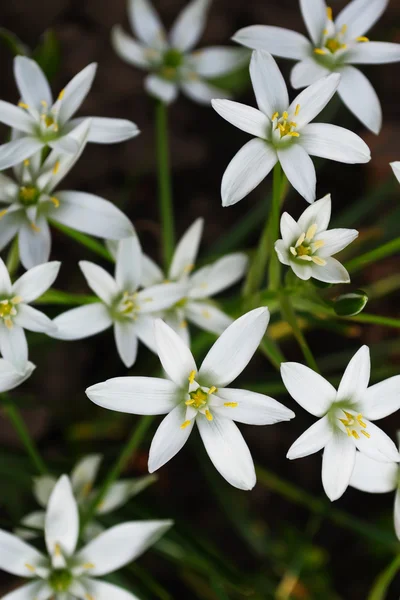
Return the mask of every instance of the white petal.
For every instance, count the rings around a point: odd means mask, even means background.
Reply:
[[[297,223],[289,213],[286,212],[282,214],[280,222],[280,228],[282,239],[284,243],[287,247],[291,246],[300,236],[302,232],[307,230],[303,228]]]
[[[35,477],[33,481],[33,493],[37,502],[44,508],[46,508],[48,501],[55,486],[58,480],[53,476],[45,475],[46,476]]]
[[[265,141],[257,138],[245,144],[233,158],[224,173],[221,185],[222,202],[223,206],[230,206],[238,202],[252,191],[269,173],[275,165],[277,161],[277,155],[275,149]]]
[[[182,402],[172,410],[162,421],[155,434],[150,448],[148,469],[150,473],[156,471],[174,457],[182,448],[189,437],[194,425],[194,418],[184,429],[182,426],[186,420],[186,406]]]
[[[187,285],[183,283],[164,283],[141,290],[136,297],[136,301],[140,308],[140,312],[144,314],[155,312],[169,308],[184,297],[187,292]]]
[[[267,138],[268,132],[271,128],[271,120],[262,112],[252,107],[236,102],[225,100],[216,99],[212,101],[212,105],[215,111],[226,120],[243,131],[259,138]]]
[[[367,127],[376,134],[380,132],[382,124],[382,111],[379,99],[374,89],[366,76],[359,70],[351,66],[346,66],[341,69],[341,81],[338,90],[339,95],[350,111]]]
[[[370,435],[369,439],[363,435],[359,435],[359,439],[355,439],[354,442],[358,450],[370,457],[370,458],[384,463],[389,462],[400,462],[400,455],[394,443],[389,436],[373,423],[366,419],[365,422],[367,426],[365,430]]]
[[[158,76],[159,75],[150,75],[146,77],[144,84],[146,91],[152,96],[160,100],[166,104],[169,104],[176,100],[178,93],[178,89],[177,84],[173,82]]]
[[[362,413],[366,418],[374,421],[383,418],[396,412],[400,409],[400,375],[398,375],[387,379],[368,388],[361,401],[362,407]]]
[[[28,347],[26,338],[23,328],[15,324],[9,330],[2,322],[0,325],[0,350],[3,357],[14,365],[16,369],[21,375],[26,372],[28,357]]]
[[[6,102],[0,100],[0,122],[10,127],[29,134],[34,134],[35,121],[32,118],[26,111],[10,103]]]
[[[51,247],[51,235],[49,226],[46,219],[42,216],[39,216],[36,221],[36,225],[35,229],[27,222],[23,224],[19,231],[19,250],[21,262],[26,269],[30,269],[48,261]]]
[[[279,261],[283,264],[288,266],[291,264],[288,247],[286,245],[282,239],[276,241],[274,247],[276,252],[278,256]]]
[[[182,387],[188,386],[188,379],[192,371],[197,372],[197,367],[190,350],[173,330],[160,319],[155,322],[155,336],[159,358],[162,365],[167,374],[170,378],[177,386]]]
[[[219,335],[233,322],[232,318],[213,305],[205,302],[188,302],[185,308],[185,315],[187,319],[201,329]]]
[[[395,498],[394,511],[394,523],[396,534],[399,540],[400,540],[400,488],[398,488],[396,492]]]
[[[283,170],[287,178],[296,191],[309,203],[314,202],[316,195],[316,173],[313,163],[305,149],[298,144],[292,143],[286,147],[278,150],[278,158],[281,164]]]
[[[108,490],[96,512],[98,514],[107,514],[123,506],[131,498],[139,494],[158,479],[156,475],[147,475],[138,478],[119,481],[115,482]]]
[[[114,335],[118,353],[121,359],[127,368],[129,368],[135,363],[138,349],[138,339],[135,332],[135,324],[127,320],[122,322],[118,321],[114,322]]]
[[[178,243],[175,250],[169,272],[169,278],[173,280],[179,280],[184,276],[189,274],[193,268],[196,261],[204,226],[204,219],[198,217],[187,230]]]
[[[300,7],[304,21],[310,36],[315,45],[318,47],[321,41],[322,33],[326,26],[327,16],[327,8],[324,0],[300,0]]]
[[[289,114],[295,114],[297,106],[300,106],[296,119],[297,127],[299,130],[312,121],[322,110],[328,103],[335,93],[340,83],[340,75],[337,73],[333,73],[320,79],[308,87],[299,94],[292,103],[289,108]],[[299,135],[302,136],[302,131]]]
[[[128,522],[113,527],[101,534],[81,550],[76,556],[77,562],[86,563],[91,563],[95,566],[88,571],[89,576],[99,576],[114,572],[134,560],[160,539],[172,525],[172,521],[148,521]]]
[[[29,107],[31,113],[35,116],[41,112],[42,106],[41,102],[45,101],[49,107],[52,105],[53,101],[49,84],[42,70],[35,61],[24,56],[17,56],[14,60],[14,74],[19,91],[23,100]]]
[[[393,491],[397,487],[398,467],[397,463],[384,463],[373,460],[361,452],[357,452],[354,469],[350,481],[350,485],[355,488],[365,492],[376,493],[384,493]]]
[[[277,423],[283,421],[288,421],[296,416],[293,412],[271,397],[258,393],[246,390],[239,389],[221,388],[216,393],[218,398],[223,400],[223,406],[214,406],[211,412],[244,424],[261,425],[268,425]],[[238,405],[233,407],[224,405],[231,403]]]
[[[21,221],[25,219],[22,211],[15,211],[17,212],[12,212],[5,215],[3,217],[0,221],[0,251],[4,249],[11,241],[17,234],[21,224]]]
[[[118,246],[118,250],[116,260],[115,279],[119,289],[132,293],[136,291],[140,284],[142,279],[142,250],[138,239],[136,235],[134,235],[121,240]]]
[[[110,305],[115,301],[120,291],[120,289],[112,276],[103,268],[89,261],[80,261],[79,266],[89,286],[94,292],[105,304]]]
[[[275,112],[283,113],[288,108],[289,102],[287,89],[285,81],[274,59],[268,52],[258,50],[253,52],[250,64],[250,74],[254,91],[259,109],[269,118],[272,118]]]
[[[92,488],[98,473],[102,459],[102,454],[90,454],[81,459],[72,470],[70,478],[73,491],[77,499],[84,499],[91,490]]]
[[[52,588],[46,583],[42,583],[44,582],[40,580],[22,586],[11,592],[3,596],[1,600],[32,600],[33,597],[36,600],[48,600],[52,597],[53,593]]]
[[[22,518],[20,522],[21,526],[17,528],[15,528],[14,532],[17,536],[26,541],[34,539],[40,536],[44,530],[45,518],[45,511],[36,511],[29,514]]]
[[[205,298],[217,294],[238,282],[245,274],[248,264],[248,257],[243,253],[232,253],[218,260],[213,264],[198,271],[190,278],[190,287],[189,298]]]
[[[291,72],[290,79],[292,87],[296,89],[312,85],[317,81],[326,76],[329,75],[330,71],[321,65],[313,58],[305,58],[294,66]]]
[[[157,315],[146,314],[142,314],[138,316],[135,322],[135,332],[140,341],[148,347],[153,353],[157,354],[157,350],[154,332],[154,323]]]
[[[296,276],[302,280],[306,281],[310,279],[312,275],[312,268],[307,262],[303,261],[298,261],[290,260],[290,266]],[[291,255],[288,256],[291,258]]]
[[[338,253],[350,244],[358,237],[359,233],[357,230],[347,229],[333,229],[316,235],[315,240],[321,240],[324,242],[324,246],[318,250],[318,256],[324,257],[328,257]]]
[[[107,239],[122,239],[133,234],[134,230],[132,224],[122,211],[110,202],[95,195],[83,192],[69,191],[62,191],[57,193],[57,197],[60,203],[59,207],[52,212],[52,219],[79,231]]]
[[[343,433],[336,433],[330,440],[326,446],[323,454],[322,471],[322,480],[325,491],[330,500],[334,501],[340,498],[346,490],[349,484],[352,472],[354,467],[356,450],[352,439]]]
[[[20,163],[29,158],[44,146],[42,142],[36,138],[28,136],[24,136],[23,138],[17,139],[4,144],[0,145],[0,170],[4,170],[19,163]]]
[[[325,231],[328,227],[331,216],[331,195],[329,194],[313,203],[303,212],[298,221],[298,225],[300,233],[305,232],[315,223],[317,226],[317,233]]]
[[[236,48],[216,46],[197,50],[190,55],[190,60],[196,73],[203,77],[210,78],[221,76],[239,69],[241,65],[247,62],[249,57],[248,51]]]
[[[10,276],[7,268],[3,260],[0,257],[0,294],[3,296],[10,296],[12,293],[12,286]]]
[[[25,367],[18,370],[16,368],[12,363],[6,360],[1,358],[0,361],[0,393],[8,391],[17,387],[23,383],[27,379],[28,379],[34,370],[36,368],[34,364],[28,361],[25,365]]]
[[[120,587],[104,581],[100,581],[93,579],[85,578],[84,582],[85,586],[85,590],[87,590],[86,598],[89,596],[98,600],[140,600],[137,596]]]
[[[348,272],[342,264],[337,260],[331,257],[325,257],[325,265],[321,266],[311,262],[310,269],[311,267],[311,275],[313,278],[326,283],[336,284],[343,283],[350,283],[350,277]]]
[[[308,367],[299,363],[291,362],[281,363],[281,374],[283,382],[290,395],[306,410],[315,416],[322,417],[329,409],[331,404],[335,401],[336,395],[336,391],[330,383],[320,375]]]
[[[195,46],[200,38],[205,27],[208,9],[210,4],[210,0],[191,0],[180,13],[172,27],[170,34],[170,42],[172,47],[184,51],[189,50]]]
[[[221,387],[226,387],[243,371],[256,351],[266,331],[270,317],[268,308],[260,307],[245,314],[230,325],[214,344],[206,356],[200,368],[199,377],[205,385]]]
[[[59,121],[63,124],[67,122],[75,113],[81,105],[86,97],[92,86],[94,78],[96,74],[97,66],[96,62],[87,66],[76,75],[72,79],[63,90],[63,96],[60,102],[60,107],[58,115]]]
[[[399,62],[400,60],[400,44],[385,42],[369,42],[367,43],[361,43],[351,49],[346,55],[346,62],[357,64],[385,64]]]
[[[45,314],[29,305],[25,304],[20,304],[17,310],[18,312],[14,319],[16,325],[30,331],[45,333],[50,333],[56,329],[53,323]]]
[[[215,467],[224,478],[234,487],[244,490],[250,490],[255,486],[256,478],[253,461],[247,445],[243,437],[235,423],[230,419],[215,415],[212,421],[208,421],[205,416],[199,414],[196,420],[203,443],[210,458]]]
[[[152,286],[163,282],[165,278],[164,274],[160,267],[149,257],[143,253],[142,258],[142,272],[141,285],[144,287]]]
[[[13,285],[13,294],[22,297],[24,303],[29,303],[43,295],[51,286],[54,282],[58,275],[61,264],[59,261],[53,261],[35,267],[29,270],[20,277]]]
[[[370,375],[370,354],[368,346],[364,345],[357,351],[348,364],[340,382],[337,394],[337,401],[339,402],[345,400],[355,403],[363,400],[368,386]]]
[[[225,90],[214,86],[207,82],[200,79],[189,79],[182,81],[181,86],[183,93],[192,100],[202,105],[209,106],[213,98],[228,98],[232,95]]]
[[[128,15],[132,29],[138,38],[151,48],[161,48],[165,46],[166,40],[165,32],[158,15],[149,0],[129,0],[128,5]]]
[[[304,128],[299,139],[300,144],[310,156],[315,156],[349,164],[365,163],[370,161],[371,156],[369,148],[359,136],[352,132],[344,128],[330,124],[320,123],[313,123]]]
[[[124,119],[97,117],[92,117],[90,130],[89,132],[88,141],[93,143],[110,144],[119,143],[136,137],[140,132],[137,126],[134,122]]]
[[[27,578],[32,578],[34,574],[26,565],[28,564],[34,567],[38,564],[43,563],[44,556],[34,548],[14,535],[0,529],[0,568],[5,571],[14,575]]]
[[[57,339],[70,340],[82,339],[94,335],[103,331],[112,325],[112,320],[109,314],[108,308],[101,303],[94,303],[87,305],[78,307],[65,312],[54,319],[53,323],[57,328],[56,332],[52,332],[51,336]]]
[[[134,40],[130,35],[126,34],[120,25],[115,25],[111,31],[111,39],[113,48],[120,58],[129,64],[140,68],[147,69],[150,64],[146,54],[146,48]]]
[[[178,335],[187,346],[190,347],[190,333],[189,329],[188,324],[185,318],[186,314],[183,309],[169,311],[165,314],[163,318],[164,322],[172,328]]]
[[[151,415],[164,414],[174,409],[179,401],[179,391],[177,387],[173,382],[166,379],[145,377],[117,377],[87,388],[86,393],[89,398],[96,404],[102,407],[119,412],[124,412],[129,414],[146,415]]]
[[[390,163],[390,165],[396,178],[399,182],[400,184],[400,161],[396,161],[398,162],[394,162]]]
[[[347,28],[346,33],[346,39],[353,39],[363,35],[377,22],[387,7],[389,0],[352,0],[340,13],[335,22],[336,27],[339,31],[345,24]]]
[[[72,154],[72,155],[76,154],[79,150],[79,145],[74,137],[71,132],[63,136],[52,141],[48,141],[48,146],[53,149],[62,153]]]
[[[291,460],[301,458],[315,453],[322,449],[331,439],[333,435],[332,427],[330,425],[328,416],[326,415],[311,426],[292,444],[287,454],[287,458]]]
[[[260,25],[256,25],[239,29],[232,38],[236,42],[255,50],[264,50],[269,52],[273,55],[285,58],[301,60],[309,54],[311,44],[303,35],[293,31],[279,27]]]
[[[74,553],[77,544],[79,531],[79,516],[77,504],[72,490],[69,478],[64,474],[58,481],[50,497],[46,512],[45,531],[45,539],[47,548],[51,557],[57,554],[58,544],[63,554],[68,557]]]

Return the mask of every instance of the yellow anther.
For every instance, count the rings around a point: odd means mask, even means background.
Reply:
[[[327,51],[321,48],[314,48],[314,53],[318,54],[319,55],[326,55],[327,53]]]
[[[314,236],[316,232],[318,227],[316,223],[315,223],[309,227],[306,233],[305,239],[309,240],[310,242]]]
[[[283,119],[287,120],[289,115],[288,116],[288,112],[284,111],[282,115]]]
[[[297,128],[297,123],[292,121],[290,123],[291,128],[292,127]]]
[[[29,105],[21,101],[21,102],[18,103],[18,106],[27,110],[29,109]]]
[[[279,112],[275,112],[272,116],[271,120],[273,121],[279,117]]]
[[[194,404],[195,402],[195,400],[194,399],[190,399],[190,400],[185,401],[185,404],[188,406],[190,406]]]
[[[30,165],[30,161],[29,159],[25,159],[23,162],[24,166],[27,167]]]
[[[211,318],[211,315],[209,311],[207,310],[202,310],[201,313],[204,318],[209,319]]]
[[[52,196],[51,198],[50,196],[50,200],[57,209],[60,205],[60,202],[56,197]]]
[[[11,304],[15,305],[21,303],[23,299],[21,296],[13,296],[15,297],[11,298]]]
[[[61,556],[62,554],[60,544],[56,543],[55,546],[54,551],[54,555],[57,556]]]
[[[329,34],[328,29],[324,29],[323,31],[323,35],[326,36]]]
[[[351,437],[352,434],[350,429],[347,427],[346,426],[346,431],[349,437]],[[340,420],[343,422],[343,421],[341,418]]]
[[[353,437],[358,440],[359,438],[360,440],[360,437],[356,430],[352,430],[352,432],[351,432]]]
[[[365,428],[367,427],[366,423],[362,420],[362,414],[358,414],[356,418],[361,427]]]
[[[371,436],[367,431],[363,430],[361,430],[361,434],[362,434],[367,438],[369,439]]]
[[[318,256],[311,256],[311,259],[313,263],[319,266],[325,266],[326,264],[326,260]]]
[[[8,210],[9,209],[5,209],[1,211],[0,212],[0,219],[4,217],[7,214]]]
[[[362,36],[360,36],[356,38],[356,41],[359,42],[368,42],[370,41],[368,37]]]
[[[193,384],[195,379],[196,373],[196,371],[192,370],[188,378],[190,384]]]
[[[13,327],[13,323],[10,317],[6,317],[4,320],[5,326],[6,324],[7,329],[11,330]]]
[[[95,568],[95,565],[93,563],[87,562],[89,563],[85,563],[83,566],[84,569],[91,569]]]
[[[179,325],[180,328],[184,329],[188,327],[188,324],[186,320],[182,320]]]
[[[54,173],[52,174],[57,174],[59,170],[60,165],[60,161],[58,159],[55,164],[52,171]]]
[[[62,89],[59,94],[58,96],[58,100],[62,100],[64,96],[65,92],[65,89]]]
[[[45,100],[41,100],[41,102],[40,102],[43,107],[46,108],[47,108],[48,104]]]
[[[300,104],[297,104],[296,107],[295,112],[295,116],[299,116],[298,115],[300,111],[300,107],[301,108]]]
[[[208,409],[205,411],[205,415],[208,421],[212,421],[213,419],[213,417],[210,411]]]
[[[327,7],[327,14],[328,20],[332,21],[333,19],[333,12],[331,7]]]
[[[53,126],[55,132],[58,132],[59,131],[59,127],[57,123],[54,123]]]
[[[235,408],[239,405],[238,404],[237,402],[228,402],[224,403],[224,406],[230,408]]]
[[[95,600],[93,596],[88,593],[86,593],[85,596],[86,600]]]
[[[29,570],[29,571],[33,573],[36,569],[31,564],[27,563],[26,562],[24,566]]]
[[[296,132],[289,132],[285,135],[287,135],[291,137],[300,137],[300,133]]]
[[[325,245],[325,242],[322,240],[318,240],[314,242],[313,241],[312,246],[314,251],[319,249]]]
[[[343,36],[347,31],[348,27],[345,23],[341,28],[340,32]]]
[[[290,251],[293,256],[297,256],[297,252],[295,248],[294,247],[290,247]]]
[[[305,233],[302,233],[298,239],[295,246],[296,246],[296,248],[302,245],[304,241],[306,236]]]
[[[40,228],[33,222],[31,222],[30,225],[34,232],[39,233],[40,232]]]
[[[82,492],[84,496],[88,496],[90,493],[92,489],[92,483],[87,482],[83,487],[83,488]]]
[[[214,386],[211,386],[209,390],[208,389],[208,394],[210,395],[215,393],[219,390]]]
[[[181,429],[185,429],[186,428],[190,425],[191,421],[189,420],[185,420],[187,421],[184,421],[180,427]]]
[[[195,265],[193,264],[189,264],[184,267],[183,272],[186,274],[190,273],[194,268]]]

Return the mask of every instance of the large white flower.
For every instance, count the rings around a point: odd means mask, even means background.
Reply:
[[[0,251],[10,242],[14,236],[18,235],[20,260],[27,269],[47,261],[51,250],[51,235],[48,220],[52,220],[92,235],[120,239],[132,235],[134,231],[132,223],[119,209],[110,202],[92,194],[74,191],[57,191],[57,187],[74,165],[82,153],[90,134],[91,119],[87,119],[68,136],[77,143],[77,150],[72,154],[65,154],[58,148],[51,151],[42,165],[41,160],[41,151],[14,167],[15,180],[0,173],[0,202],[8,205],[0,214]]]
[[[350,282],[349,274],[342,264],[332,257],[351,243],[358,235],[358,231],[351,229],[336,229],[328,230],[331,213],[331,196],[328,195],[310,206],[305,210],[297,222],[286,212],[282,214],[280,226],[282,238],[275,243],[275,249],[279,258],[280,262],[291,267],[293,271],[300,279],[305,280],[312,278],[329,283],[346,283]]]
[[[135,40],[118,25],[112,29],[112,43],[117,54],[127,63],[151,72],[145,79],[145,88],[150,94],[168,104],[175,100],[180,90],[191,99],[202,104],[209,104],[212,98],[223,95],[227,97],[227,93],[207,82],[207,80],[224,75],[236,69],[248,59],[248,53],[234,48],[217,46],[193,51],[204,30],[210,0],[193,0],[187,4],[174,23],[168,37],[156,11],[148,0],[128,0],[128,15],[132,29],[139,41]]]
[[[254,51],[249,68],[258,109],[228,100],[213,100],[212,105],[221,116],[233,125],[255,137],[241,148],[229,164],[222,179],[221,192],[223,206],[228,206],[236,203],[252,191],[269,173],[278,161],[292,186],[310,203],[316,199],[316,172],[310,156],[315,156],[346,163],[364,163],[370,160],[370,152],[368,147],[360,137],[344,128],[324,123],[310,123],[327,104],[334,94],[340,82],[340,74],[332,74],[319,80],[298,95],[290,105],[286,83],[273,57],[266,51]]]
[[[236,33],[233,38],[236,42],[253,49],[263,49],[276,56],[300,61],[292,68],[291,81],[294,88],[306,87],[332,72],[341,73],[340,84],[337,91],[344,103],[363,124],[375,133],[379,133],[382,123],[382,112],[378,96],[366,76],[351,64],[378,64],[391,63],[400,61],[400,44],[384,42],[371,42],[364,36],[380,17],[386,8],[389,0],[354,0],[345,7],[334,21],[332,8],[326,6],[325,0],[300,0],[300,6],[304,20],[310,36],[311,42],[303,35],[293,31],[279,27],[258,25],[243,28]]]
[[[0,171],[26,160],[45,146],[67,153],[76,153],[79,146],[71,133],[82,119],[71,119],[81,105],[91,88],[97,67],[95,63],[89,65],[76,75],[60,93],[55,103],[47,80],[39,65],[33,60],[23,56],[17,56],[14,60],[14,73],[21,100],[17,106],[0,100],[0,122],[13,128],[13,139],[0,147]],[[104,118],[92,118],[88,141],[99,143],[116,143],[135,137],[140,132],[135,124],[127,120]]]
[[[168,273],[165,275],[158,265],[146,255],[143,255],[142,285],[145,287],[160,284],[166,281],[184,283],[187,287],[186,296],[175,305],[160,315],[165,322],[169,325],[190,345],[190,333],[186,322],[191,322],[200,328],[215,334],[221,334],[232,322],[232,318],[215,306],[209,298],[237,283],[243,276],[248,266],[248,257],[243,253],[235,253],[229,254],[211,264],[197,270],[193,272],[201,240],[205,220],[199,217],[188,229],[177,244]],[[113,242],[108,242],[107,245],[112,254],[116,257],[117,245]]]
[[[94,484],[103,458],[101,454],[92,454],[84,457],[79,461],[71,472],[70,479],[73,494],[80,510],[84,513],[97,493]],[[111,513],[124,505],[127,501],[141,492],[157,479],[154,475],[147,475],[142,477],[120,480],[112,484],[101,502],[95,509],[95,515],[99,516]],[[42,509],[26,515],[21,521],[21,527],[14,532],[19,536],[28,539],[33,539],[39,535],[40,530],[44,529],[46,512]],[[57,483],[57,479],[49,474],[34,478],[33,492],[36,500],[43,509],[47,507],[50,497]],[[86,525],[82,534],[86,541],[92,539],[104,530],[103,526],[97,521],[93,520]],[[31,528],[26,530],[23,526]]]
[[[141,377],[125,377],[115,378],[92,386],[85,391],[94,403],[109,409],[127,413],[153,415],[168,413],[160,425],[151,444],[149,460],[149,471],[154,472],[176,455],[186,442],[196,422],[208,454],[215,467],[230,484],[244,490],[252,489],[257,481],[250,451],[234,421],[247,424],[266,425],[289,420],[294,417],[294,413],[270,397],[250,391],[226,387],[240,374],[250,361],[266,331],[269,319],[268,308],[258,308],[242,316],[227,328],[209,351],[199,370],[189,349],[184,342],[170,327],[160,320],[154,325],[158,356],[169,379]]]
[[[96,578],[114,572],[137,558],[160,538],[172,525],[172,521],[148,521],[126,522],[113,527],[101,534],[81,549],[77,549],[79,530],[79,512],[68,477],[64,475],[58,481],[50,497],[46,512],[44,532],[47,555],[43,554],[13,534],[0,530],[0,568],[16,576],[27,578],[30,582],[22,587],[3,596],[1,600],[66,600],[72,597],[84,600],[100,600],[105,598],[115,600],[137,600],[136,596],[119,587]]]
[[[89,286],[102,301],[75,308],[59,315],[53,322],[56,327],[52,337],[65,340],[77,340],[91,336],[113,326],[116,345],[121,359],[128,368],[134,364],[137,355],[138,339],[155,352],[154,327],[154,313],[172,306],[185,296],[186,288],[184,284],[172,283],[157,285],[138,291],[142,278],[142,252],[137,236],[132,236],[121,241],[119,245],[114,278],[100,266],[87,261],[81,261],[79,265]]]
[[[25,336],[24,329],[51,334],[55,328],[54,323],[44,314],[31,306],[31,302],[42,295],[54,282],[58,274],[61,263],[56,261],[37,266],[25,272],[19,279],[12,283],[7,269],[2,259],[0,257],[0,350],[4,358],[12,363],[19,372],[25,373],[28,362],[28,344]]]
[[[356,449],[373,459],[383,463],[400,462],[400,455],[391,439],[379,428],[371,422],[385,417],[400,409],[399,377],[394,377],[369,387],[370,367],[369,347],[363,346],[352,358],[345,371],[337,391],[328,381],[308,367],[297,363],[282,363],[281,368],[282,379],[290,395],[306,410],[319,418],[290,448],[287,455],[290,460],[310,455],[324,448],[322,467],[322,481],[327,496],[333,501],[341,497],[347,488],[354,469]]]

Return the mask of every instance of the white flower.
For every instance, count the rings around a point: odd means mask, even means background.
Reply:
[[[381,463],[357,451],[356,456],[354,469],[350,481],[350,486],[362,491],[372,493],[386,493],[396,490],[394,505],[394,524],[397,537],[400,539],[400,465],[396,462]],[[391,389],[392,397],[399,395],[400,385],[400,377],[398,376],[387,380],[392,382]]]
[[[212,105],[221,116],[235,126],[256,137],[242,147],[229,164],[222,179],[221,192],[223,206],[228,206],[236,203],[252,191],[269,173],[275,165],[279,161],[290,183],[308,202],[312,203],[316,197],[316,172],[310,156],[315,156],[346,163],[364,163],[370,161],[370,150],[360,137],[346,129],[326,123],[310,123],[327,104],[334,94],[340,82],[340,75],[332,74],[319,80],[299,94],[290,105],[286,84],[276,63],[270,54],[264,51],[254,51],[250,65],[250,75],[259,110],[239,103],[227,100],[213,100]]]
[[[388,0],[354,0],[345,7],[334,21],[332,9],[326,6],[325,0],[300,0],[300,7],[311,41],[301,34],[281,27],[256,25],[241,29],[232,37],[235,41],[250,48],[266,50],[276,56],[300,61],[294,67],[291,74],[291,83],[294,88],[305,87],[332,72],[341,73],[340,84],[337,91],[345,105],[368,128],[375,133],[379,133],[382,123],[382,110],[377,94],[366,76],[351,64],[378,64],[391,63],[400,61],[400,44],[381,42],[370,42],[365,34],[381,16],[388,4]]]
[[[99,454],[92,454],[86,456],[79,461],[71,472],[70,480],[73,493],[80,510],[84,513],[98,492],[94,487],[103,456]],[[122,506],[130,499],[145,489],[157,479],[154,475],[147,475],[142,477],[116,481],[111,485],[99,506],[96,507],[95,514],[99,516],[113,512]],[[25,539],[34,539],[45,526],[45,510],[32,512],[21,520],[21,527],[14,532]],[[44,510],[47,506],[50,497],[57,483],[57,479],[49,474],[34,478],[33,492],[37,502]],[[82,533],[85,540],[88,541],[103,531],[103,526],[98,522],[93,520],[86,525]],[[37,532],[23,528],[24,525],[28,527],[37,529]]]
[[[114,278],[100,266],[87,261],[81,261],[79,265],[88,284],[101,301],[75,308],[59,315],[53,322],[57,329],[51,337],[66,340],[77,340],[97,334],[113,325],[115,341],[120,358],[128,368],[134,364],[137,355],[138,339],[155,352],[154,327],[154,313],[172,306],[186,294],[186,286],[182,284],[166,283],[138,291],[142,277],[142,252],[137,236],[132,236],[121,241],[119,245]]]
[[[235,253],[229,254],[211,264],[199,269],[193,273],[202,235],[205,220],[198,218],[188,229],[177,244],[168,273],[166,276],[156,263],[145,254],[143,258],[142,285],[145,287],[160,284],[166,281],[182,283],[187,286],[187,293],[177,304],[160,315],[164,321],[174,329],[186,343],[190,346],[190,335],[187,322],[191,322],[200,328],[215,334],[221,334],[232,322],[232,318],[219,309],[210,301],[210,297],[237,283],[243,276],[248,266],[248,257],[243,253]],[[107,245],[111,253],[115,256],[117,245],[108,241]]]
[[[400,409],[399,378],[391,378],[368,388],[370,373],[370,362],[369,347],[363,346],[352,358],[345,371],[337,392],[327,380],[306,366],[296,363],[282,363],[281,368],[282,379],[290,395],[306,410],[320,419],[309,428],[290,448],[287,457],[293,459],[304,457],[324,449],[322,467],[322,481],[327,496],[333,501],[341,497],[347,488],[353,471],[357,449],[371,458],[383,463],[400,461],[400,455],[391,439],[379,428],[371,422],[387,416]]]
[[[52,150],[42,165],[40,151],[14,168],[15,180],[0,173],[0,202],[9,206],[0,212],[0,251],[18,234],[19,254],[22,263],[27,269],[47,261],[51,250],[51,236],[48,220],[52,220],[89,234],[101,237],[107,237],[120,239],[132,235],[134,231],[132,223],[119,209],[110,202],[92,194],[74,191],[55,191],[60,182],[72,168],[82,153],[88,139],[91,126],[91,119],[87,119],[72,132],[69,137],[77,142],[77,148],[74,154],[65,154],[57,148]]]
[[[0,122],[13,128],[12,141],[0,146],[0,171],[19,163],[28,158],[46,146],[64,153],[76,153],[79,146],[71,133],[82,119],[71,119],[81,105],[91,88],[97,67],[95,63],[89,65],[76,75],[60,93],[55,103],[48,82],[42,70],[35,61],[23,56],[17,56],[14,60],[14,73],[21,100],[17,106],[0,100]],[[99,143],[113,143],[120,142],[138,135],[139,131],[135,124],[127,120],[103,118],[92,118],[88,141]]]
[[[268,308],[258,308],[242,316],[227,328],[209,351],[199,370],[189,349],[181,338],[161,320],[156,321],[155,332],[158,356],[169,379],[141,377],[125,377],[115,378],[92,386],[85,391],[94,403],[109,409],[127,413],[151,415],[168,413],[158,428],[151,445],[149,459],[149,471],[153,472],[173,458],[186,442],[196,422],[207,452],[215,467],[230,484],[244,490],[252,489],[257,481],[250,451],[234,421],[247,424],[266,425],[288,420],[294,417],[294,413],[270,397],[250,391],[226,387],[240,374],[250,361],[266,331],[269,319]]]
[[[118,24],[112,31],[112,43],[117,54],[127,63],[151,72],[146,78],[145,87],[148,93],[168,104],[176,99],[179,89],[191,99],[202,104],[209,104],[213,97],[221,95],[227,96],[226,92],[215,87],[206,81],[226,74],[236,69],[248,60],[248,53],[234,48],[217,46],[193,51],[204,30],[210,0],[193,0],[187,4],[173,25],[168,37],[156,11],[148,0],[128,0],[128,14],[131,26],[139,41],[126,34]]]
[[[286,212],[282,214],[280,226],[282,238],[275,243],[275,249],[279,258],[280,262],[291,267],[293,271],[300,279],[305,280],[312,278],[329,283],[349,283],[350,279],[348,272],[341,263],[332,257],[351,243],[358,235],[358,231],[351,229],[337,229],[327,230],[331,215],[331,197],[328,195],[310,206],[305,210],[297,222]]]
[[[400,161],[396,162],[394,162],[390,163],[390,165],[396,178],[400,183]]]
[[[2,259],[0,257],[0,350],[4,358],[13,364],[20,373],[26,373],[28,361],[28,347],[24,329],[50,334],[54,331],[55,327],[51,320],[44,314],[31,306],[31,302],[42,295],[54,282],[58,274],[61,263],[56,261],[40,265],[27,271],[17,280],[12,284],[8,271]]]
[[[77,549],[79,530],[79,512],[68,477],[64,475],[58,481],[50,497],[46,512],[44,533],[47,555],[43,554],[13,534],[0,530],[0,568],[16,576],[27,578],[31,582],[16,590],[3,596],[1,600],[66,600],[72,597],[84,600],[99,600],[103,598],[115,600],[137,600],[136,596],[119,587],[96,578],[114,572],[134,560],[156,542],[172,525],[172,521],[142,521],[122,523],[105,531],[81,549]]]

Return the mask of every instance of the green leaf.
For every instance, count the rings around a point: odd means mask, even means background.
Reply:
[[[37,62],[42,69],[49,80],[53,79],[59,69],[61,61],[61,53],[60,44],[53,30],[48,29],[43,35],[41,42],[34,51],[32,56]]]
[[[385,600],[388,590],[388,589],[394,578],[400,569],[400,555],[397,555],[389,565],[381,573],[376,580],[372,588],[368,597],[368,600]]]
[[[12,32],[5,28],[0,27],[0,39],[3,43],[11,52],[14,56],[21,55],[29,55],[30,51],[28,47]]]
[[[357,291],[341,295],[335,299],[333,306],[335,313],[339,316],[353,316],[357,315],[362,312],[366,305],[368,301],[368,295],[364,291],[360,290],[355,290]]]

